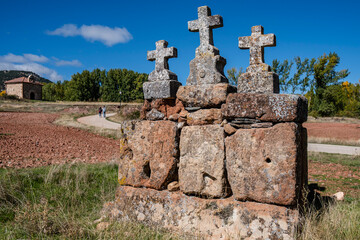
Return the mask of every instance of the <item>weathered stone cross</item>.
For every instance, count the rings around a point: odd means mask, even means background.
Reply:
[[[211,11],[209,7],[207,6],[203,6],[198,8],[198,18],[197,20],[189,21],[188,24],[188,29],[192,32],[199,32],[200,36],[200,45],[204,46],[211,45],[213,46],[213,36],[212,29],[218,28],[223,26],[223,20],[221,16],[217,15],[211,16]]]
[[[263,27],[260,25],[256,26],[253,26],[251,30],[252,30],[252,32],[251,36],[241,37],[239,37],[239,48],[242,49],[250,49],[250,65],[252,65],[264,63],[264,47],[272,46],[276,46],[276,38],[274,34],[263,34]]]
[[[156,50],[150,51],[147,52],[147,60],[152,61],[156,60],[155,61],[155,72],[159,72],[165,69],[169,70],[168,59],[171,58],[176,58],[177,56],[177,49],[173,47],[167,48],[168,44],[168,42],[164,40],[161,40],[156,42]]]

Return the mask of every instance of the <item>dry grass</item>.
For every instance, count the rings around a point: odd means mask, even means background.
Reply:
[[[345,123],[360,124],[360,119],[355,118],[341,117],[323,117],[315,118],[311,116],[309,116],[307,120],[307,122],[314,123]]]
[[[297,239],[306,240],[319,240],[323,239],[330,240],[355,240],[360,239],[360,201],[354,201],[350,203],[343,203],[333,204],[328,207],[323,213],[319,213],[317,210],[313,209],[310,212],[306,217],[303,224],[303,228],[301,234]]]
[[[332,138],[311,137],[308,137],[308,142],[311,143],[328,144],[339,145],[356,146],[360,146],[360,139],[358,140],[348,140]]]

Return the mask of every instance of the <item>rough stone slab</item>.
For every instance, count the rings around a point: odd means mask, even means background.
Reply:
[[[140,118],[144,120],[147,119],[147,115],[150,112],[154,109],[164,114],[164,117],[169,118],[173,115],[181,112],[184,108],[182,102],[177,99],[156,99],[152,100],[145,100],[143,105],[140,111]],[[150,119],[148,119],[148,120],[152,120]]]
[[[235,198],[242,201],[251,200],[264,203],[273,203],[283,205],[295,205],[298,201],[307,177],[306,158],[306,133],[301,126],[295,123],[280,123],[271,128],[251,129],[238,130],[234,135],[227,137],[225,141],[226,147],[226,155],[228,179]]]
[[[163,81],[147,82],[143,83],[143,87],[144,97],[146,99],[158,99],[175,98],[178,89],[182,84],[179,82],[175,80],[169,80],[167,81]]]
[[[308,107],[306,98],[298,95],[282,94],[261,94],[239,93],[229,94],[227,98],[226,103],[222,105],[222,113],[224,118],[229,119],[233,119],[238,117],[255,118],[262,121],[269,122],[296,122],[301,123],[307,121],[307,113]]]
[[[199,56],[190,61],[190,73],[187,79],[186,85],[204,85],[209,84],[228,83],[228,79],[225,76],[223,71],[226,64],[226,59],[217,54],[216,56],[209,54],[203,54]]]
[[[238,79],[238,90],[237,88],[238,93],[279,93],[279,78],[277,74],[272,72],[268,72],[264,71],[266,72],[247,72],[240,75]]]
[[[190,112],[187,116],[187,124],[190,125],[199,125],[216,124],[220,124],[222,121],[222,116],[221,109],[201,109],[194,112]]]
[[[136,123],[133,133],[126,139],[122,143],[121,161],[119,165],[119,183],[136,187],[147,187],[157,189],[162,189],[166,188],[167,184],[177,178],[177,167],[179,152],[178,146],[179,130],[176,123],[168,121],[142,121]]]
[[[183,104],[186,108],[187,107],[216,108],[221,106],[221,104],[225,103],[227,97],[229,93],[233,93],[236,92],[236,88],[230,85],[225,83],[219,84],[212,84],[197,86],[196,85],[192,86],[180,86],[177,95],[177,97]]]
[[[203,199],[195,197],[186,196],[180,192],[158,191],[151,189],[138,189],[130,187],[122,186],[117,189],[116,201],[105,205],[103,212],[112,218],[122,221],[133,221],[142,223],[150,226],[161,227],[181,233],[195,234],[207,239],[293,239],[299,219],[299,215],[298,211],[286,207],[252,202],[242,202],[236,201],[232,198],[222,199]]]
[[[225,135],[223,128],[218,125],[208,125],[204,126],[187,126],[182,129],[180,140],[180,152],[179,175],[180,190],[187,194],[200,196],[204,196],[212,198],[224,197],[228,195],[229,191],[226,178],[224,158],[225,159],[224,135]]]

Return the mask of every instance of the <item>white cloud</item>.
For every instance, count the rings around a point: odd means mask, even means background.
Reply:
[[[55,63],[56,66],[73,66],[78,67],[82,66],[82,63],[78,60],[67,61],[65,60],[57,60]]]
[[[16,54],[9,53],[9,54],[2,56],[0,56],[0,61],[12,63],[19,63],[38,62],[47,62],[48,60],[49,59],[42,55],[41,56],[32,54],[14,55]]]
[[[35,62],[47,62],[49,59],[46,57],[42,55],[40,56],[32,54],[23,54],[25,58],[26,58],[30,61]]]
[[[31,63],[17,64],[4,62],[0,62],[0,69],[3,70],[17,70],[30,71],[40,75],[48,78],[53,81],[63,80],[63,77],[60,75],[54,70],[37,63]]]
[[[85,39],[91,42],[98,41],[108,46],[112,46],[119,43],[125,43],[129,41],[133,38],[126,28],[119,28],[117,27],[111,28],[107,26],[97,25],[83,25],[79,28],[73,24],[66,24],[61,27],[52,31],[45,32],[50,35],[56,35],[65,37],[74,36],[81,36]]]

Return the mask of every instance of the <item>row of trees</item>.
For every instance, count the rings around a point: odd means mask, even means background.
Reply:
[[[276,59],[272,62],[271,70],[279,75],[280,86],[281,92],[285,93],[300,94],[308,98],[309,102],[309,110],[311,115],[318,116],[338,116],[360,117],[360,84],[352,84],[346,81],[341,81],[346,78],[350,73],[347,69],[337,71],[336,68],[340,62],[340,57],[335,53],[328,53],[316,58],[309,59],[307,58],[303,59],[296,57],[292,60],[285,60],[282,62]],[[241,67],[238,72],[234,67],[228,71],[229,82],[236,85],[238,76],[244,71]]]
[[[139,73],[125,69],[112,69],[108,71],[104,70],[96,69],[91,72],[87,70],[73,75],[70,81],[66,81],[54,83],[49,83],[43,86],[43,99],[51,101],[59,100],[72,101],[108,101],[117,102],[121,100],[125,102],[139,99],[143,99],[142,85],[147,79],[147,74]]]

